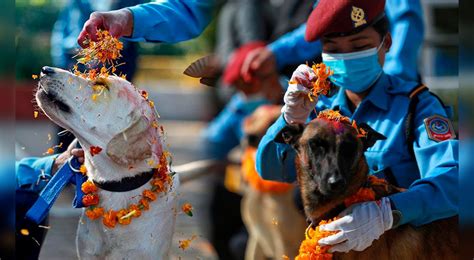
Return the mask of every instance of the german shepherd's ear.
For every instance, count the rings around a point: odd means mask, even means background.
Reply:
[[[362,129],[367,132],[367,133],[366,137],[362,137],[361,140],[363,144],[364,151],[371,147],[379,140],[383,140],[387,139],[385,136],[376,131],[367,124],[365,123],[359,123],[358,126]]]
[[[296,125],[288,125],[283,128],[277,136],[276,140],[275,141],[279,143],[285,143],[290,145],[294,148],[296,148],[297,144],[298,141],[302,134],[304,130],[304,125],[300,124]]]

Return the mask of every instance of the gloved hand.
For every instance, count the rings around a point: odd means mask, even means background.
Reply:
[[[133,15],[130,10],[124,8],[119,10],[104,12],[93,12],[88,20],[84,24],[83,28],[79,35],[77,42],[82,48],[87,47],[87,40],[97,41],[97,37],[96,34],[98,29],[108,30],[111,36],[118,38],[124,36],[131,36],[133,32]]]
[[[320,225],[320,230],[333,231],[339,231],[338,233],[318,240],[320,245],[332,245],[328,252],[349,252],[350,250],[361,251],[365,250],[367,248],[387,230],[391,228],[393,222],[392,211],[389,198],[385,197],[376,202],[374,201],[357,204],[350,207],[340,213],[341,218],[325,225]]]
[[[309,100],[308,94],[311,90],[312,86],[311,82],[316,80],[316,76],[312,69],[308,66],[303,64],[299,66],[293,73],[290,82],[296,82],[289,85],[284,97],[285,104],[281,110],[287,123],[292,124],[304,124],[312,110],[314,109],[317,102],[317,98],[313,96],[313,101]]]

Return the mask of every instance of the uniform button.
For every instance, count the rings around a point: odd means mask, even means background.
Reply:
[[[378,167],[375,165],[372,167],[373,171],[378,171]]]

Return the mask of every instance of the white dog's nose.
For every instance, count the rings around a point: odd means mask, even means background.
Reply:
[[[46,75],[50,75],[55,73],[54,69],[50,67],[46,66],[43,66],[41,70],[42,74]]]

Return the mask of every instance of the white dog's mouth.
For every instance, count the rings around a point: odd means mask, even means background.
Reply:
[[[70,113],[71,111],[71,107],[62,100],[60,99],[59,95],[52,90],[50,88],[48,91],[43,87],[41,83],[38,84],[37,98],[41,100],[40,106],[48,105],[52,105],[57,107],[60,110],[66,113]]]
[[[46,66],[42,68],[36,96],[39,101],[40,107],[44,110],[44,106],[48,106],[55,107],[61,111],[67,113],[71,113],[71,108],[60,96],[61,87],[62,83],[52,77],[57,73],[53,68]]]

